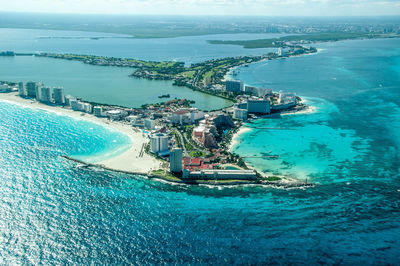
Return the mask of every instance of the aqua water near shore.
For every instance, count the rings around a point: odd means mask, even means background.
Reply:
[[[16,93],[2,93],[0,96],[0,101],[5,101],[25,107],[48,111],[59,115],[71,117],[71,118],[86,121],[90,123],[94,123],[106,128],[108,130],[115,131],[126,136],[129,141],[117,148],[111,146],[111,150],[106,150],[99,154],[84,155],[64,154],[66,155],[81,160],[81,161],[106,167],[107,169],[121,171],[136,173],[146,175],[149,171],[158,169],[162,166],[159,161],[145,153],[140,152],[145,144],[148,143],[148,139],[143,132],[129,125],[108,120],[104,118],[97,118],[97,117],[57,106],[52,106],[19,97]]]

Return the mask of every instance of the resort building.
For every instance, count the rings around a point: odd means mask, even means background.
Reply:
[[[92,105],[88,103],[83,103],[83,111],[87,113],[92,113]]]
[[[182,125],[186,124],[190,124],[191,122],[190,112],[188,110],[182,109],[172,113],[169,118],[169,121],[173,124],[178,124]]]
[[[295,93],[284,93],[281,91],[279,92],[278,103],[281,104],[296,103],[297,105],[297,98]]]
[[[52,89],[49,87],[40,87],[39,99],[38,100],[45,103],[51,103],[52,101]],[[38,98],[37,96],[36,98]]]
[[[18,85],[18,92],[20,97],[26,97],[28,96],[26,87],[24,83],[23,82],[19,82]]]
[[[40,83],[36,82],[27,82],[26,84],[27,96],[33,98],[35,98],[39,92],[38,91],[38,90],[41,85]]]
[[[111,120],[120,120],[126,116],[127,116],[127,113],[125,111],[117,109],[113,110],[110,110],[105,112],[105,115]]]
[[[290,49],[288,48],[280,48],[282,47],[278,48],[277,53],[278,56],[286,56],[290,51]]]
[[[102,117],[103,115],[103,108],[100,106],[97,106],[93,107],[93,112],[96,117]]]
[[[157,134],[152,134],[150,137],[150,149],[152,153],[156,153],[157,154],[161,152],[167,151],[169,149],[168,145],[169,141],[169,138],[167,134],[161,133],[155,133]]]
[[[245,102],[241,102],[236,104],[235,106],[240,109],[246,109],[247,111],[247,101]]]
[[[209,119],[211,123],[212,123],[218,128],[230,128],[234,127],[234,123],[230,115],[223,113],[221,113]]]
[[[270,95],[274,94],[273,93],[272,89],[261,88],[250,86],[245,86],[244,92],[245,94],[257,97],[264,97]]]
[[[206,125],[202,124],[193,129],[193,139],[197,140],[198,142],[204,146],[204,147],[209,149],[218,148],[217,142],[216,141],[214,135],[216,132],[215,126],[213,125]]]
[[[80,101],[77,101],[77,111],[84,111],[84,103]]]
[[[184,170],[182,178],[192,179],[211,180],[226,180],[230,179],[241,180],[253,180],[257,179],[256,172],[253,170],[227,170],[204,169],[197,171],[192,171]]]
[[[193,124],[200,120],[204,119],[205,115],[203,111],[196,110],[192,110],[190,114],[191,123]]]
[[[152,119],[144,119],[144,127],[147,129],[152,130],[154,129],[156,125],[156,121]]]
[[[144,122],[143,118],[139,117],[137,117],[131,120],[132,124],[132,126],[143,128],[144,126]]]
[[[182,156],[183,154],[182,149],[174,148],[170,153],[170,172],[175,173],[181,173],[182,171]]]
[[[263,99],[255,98],[253,99],[251,98],[247,100],[247,109],[248,113],[265,114],[269,114],[271,110],[271,105],[269,100],[267,99]]]
[[[69,104],[72,110],[77,111],[79,110],[78,105],[78,100],[76,99],[70,99],[69,102]]]
[[[243,120],[243,121],[247,120],[248,113],[247,109],[235,108],[234,107],[233,116],[236,119]]]
[[[7,84],[0,84],[0,92],[3,93],[11,92],[11,87]]]
[[[239,93],[243,91],[243,86],[244,86],[242,81],[233,80],[229,80],[225,82],[226,87],[226,91],[230,92]]]
[[[37,101],[41,101],[41,91],[42,85],[38,85],[35,89],[35,98]]]
[[[190,171],[194,171],[208,169],[214,169],[216,166],[217,168],[218,163],[214,163],[210,162],[210,158],[205,158],[187,157],[183,157],[183,169],[189,170]]]
[[[76,99],[70,99],[70,105],[72,110],[77,111],[86,112],[90,113],[91,111],[91,105],[87,103],[82,102]]]
[[[284,93],[281,91],[280,91],[278,96],[278,100],[276,101],[279,103],[272,106],[272,110],[277,111],[288,109],[289,109],[296,106],[297,104],[297,98],[296,94],[292,93]]]
[[[76,100],[77,100],[76,98],[70,95],[67,95],[63,98],[65,98],[65,105],[70,106],[71,106],[71,101]]]
[[[65,103],[64,91],[63,88],[59,87],[54,87],[53,90],[53,95],[54,101],[55,103],[60,105],[64,105]]]

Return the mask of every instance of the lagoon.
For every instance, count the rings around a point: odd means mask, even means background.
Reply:
[[[127,35],[91,32],[46,30],[28,29],[15,29],[1,28],[0,33],[0,51],[8,50],[28,53],[39,52],[69,53],[120,57],[159,61],[182,61],[188,64],[200,62],[210,59],[241,55],[250,55],[267,53],[275,49],[247,49],[237,46],[229,46],[213,45],[206,42],[210,39],[225,40],[264,38],[282,36],[282,34],[227,34],[181,37],[176,38],[134,39]],[[210,110],[219,109],[231,105],[230,101],[213,96],[193,91],[184,87],[173,86],[171,81],[152,81],[127,77],[134,70],[110,67],[89,66],[79,62],[72,62],[47,58],[23,57],[8,58],[0,57],[0,80],[17,82],[18,81],[42,81],[45,85],[54,86],[63,86],[67,93],[84,99],[88,101],[132,107],[138,107],[146,103],[154,103],[168,100],[157,98],[161,95],[170,94],[172,98],[186,98],[197,102],[193,105],[203,110]]]
[[[210,110],[223,108],[232,104],[230,101],[217,97],[188,89],[184,87],[173,86],[171,81],[148,80],[132,78],[128,76],[135,70],[131,68],[123,68],[107,66],[94,66],[72,61],[30,56],[19,56],[15,57],[0,57],[0,80],[16,82],[21,81],[40,81],[49,86],[60,86],[64,87],[66,93],[83,99],[83,100],[101,103],[119,105],[127,107],[139,107],[144,104],[160,102],[175,98],[186,98],[195,101],[194,106],[204,110]],[[171,98],[165,98],[161,99],[157,96],[170,94]]]
[[[80,54],[119,57],[131,58],[152,61],[180,61],[188,64],[201,62],[212,59],[230,57],[241,55],[259,55],[267,53],[276,49],[265,48],[261,49],[245,49],[239,46],[233,45],[213,45],[208,43],[207,40],[245,40],[280,37],[285,34],[226,34],[180,37],[174,38],[134,39],[127,35],[89,32],[22,29],[16,29],[0,28],[0,51],[5,50],[11,50],[17,52],[43,52]]]

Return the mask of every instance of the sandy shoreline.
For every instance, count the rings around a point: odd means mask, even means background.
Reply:
[[[231,153],[233,149],[238,143],[239,145],[239,140],[238,140],[241,135],[251,130],[251,128],[247,127],[242,125],[239,129],[232,137],[232,138],[228,149]]]
[[[112,130],[116,130],[121,133],[129,137],[131,141],[131,144],[129,148],[123,152],[112,157],[101,161],[96,161],[97,165],[106,167],[113,170],[130,172],[146,174],[152,170],[161,168],[161,164],[162,163],[144,152],[142,157],[138,157],[143,145],[148,142],[148,138],[140,131],[129,125],[118,122],[114,122],[110,121],[105,118],[99,118],[89,114],[85,114],[81,112],[73,111],[69,109],[56,106],[52,106],[40,103],[32,100],[19,97],[17,93],[13,92],[11,93],[0,93],[0,101],[4,101],[35,109],[39,109],[52,112],[61,115],[68,116],[75,119],[83,120],[97,124]],[[92,163],[90,156],[87,160],[88,163]]]

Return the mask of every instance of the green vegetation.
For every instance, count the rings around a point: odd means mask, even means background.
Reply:
[[[194,148],[191,143],[187,142],[185,142],[185,146],[186,150],[188,150],[189,151],[194,149]]]
[[[248,169],[248,168],[244,161],[242,157],[239,157],[237,163],[238,166],[244,169]]]
[[[206,157],[207,154],[205,152],[197,151],[192,151],[188,154],[192,157]]]
[[[193,77],[195,73],[195,71],[193,70],[189,71],[188,71],[180,73],[180,77],[181,76],[184,78],[193,78]]]
[[[81,61],[88,64],[103,65],[111,66],[132,67],[136,68],[145,67],[148,71],[152,71],[156,73],[174,73],[181,72],[184,67],[184,63],[182,62],[162,61],[164,62],[151,61],[147,61],[135,59],[127,58],[119,58],[103,56],[88,55],[68,54],[45,53],[41,53],[36,56],[51,57],[49,58],[63,59],[77,61]]]
[[[237,26],[233,27],[230,20],[214,18],[212,19],[205,19],[201,16],[197,17],[176,16],[126,15],[117,15],[73,14],[55,14],[33,13],[7,13],[3,12],[1,15],[0,28],[46,29],[51,30],[65,30],[125,34],[129,36],[121,36],[121,38],[169,38],[185,36],[195,36],[213,34],[233,33],[246,32],[249,30],[255,31],[249,25],[245,28]],[[99,36],[90,37],[95,40],[104,37],[99,34]]]
[[[150,173],[153,175],[157,177],[158,177],[174,182],[180,182],[181,180],[181,179],[175,176],[168,171],[160,169],[158,170],[154,170]]]
[[[150,152],[150,143],[147,143],[144,148],[145,153],[149,154]]]
[[[260,178],[264,181],[279,181],[282,179],[280,177],[276,176],[268,176],[270,177],[262,178]]]
[[[284,37],[268,39],[246,40],[230,40],[226,41],[222,40],[209,40],[208,42],[212,44],[222,44],[239,45],[245,48],[262,48],[281,47],[285,47],[285,42],[295,41],[300,42],[300,41],[311,42],[320,42],[335,41],[355,39],[364,38],[368,38],[385,37],[385,35],[380,34],[343,32],[328,32],[326,33],[319,33],[299,35],[284,36]]]
[[[164,94],[166,95],[161,95],[157,97],[159,98],[170,98],[170,94]]]
[[[177,143],[177,145],[179,148],[183,148],[183,143],[182,145],[181,139],[178,134],[177,132],[173,131],[171,131],[171,133],[174,137]]]

